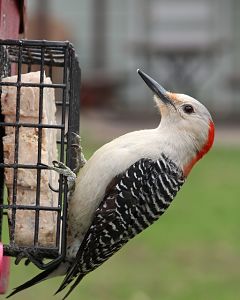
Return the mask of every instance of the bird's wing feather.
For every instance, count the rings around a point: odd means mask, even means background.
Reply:
[[[160,160],[154,161],[150,159],[142,159],[136,162],[122,174],[118,175],[114,180],[114,184],[110,184],[105,195],[96,212],[91,225],[79,249],[75,260],[62,283],[57,292],[63,290],[73,279],[77,277],[76,281],[79,283],[82,277],[96,268],[100,265],[119,249],[130,239],[154,222],[166,209],[169,205],[184,181],[181,171],[170,161],[162,155]],[[71,287],[71,292],[76,285],[76,284]]]

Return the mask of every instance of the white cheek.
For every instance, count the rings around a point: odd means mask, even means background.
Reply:
[[[208,130],[209,132],[208,124],[202,119],[198,118],[194,118],[194,120],[188,120],[188,122],[185,122],[184,129],[184,130],[188,132],[191,137],[195,147],[198,151],[201,150],[207,141],[208,137]]]

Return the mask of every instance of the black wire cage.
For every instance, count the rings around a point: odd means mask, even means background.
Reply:
[[[10,118],[3,111],[3,103],[1,103],[0,126],[0,239],[4,245],[4,255],[16,257],[16,264],[23,258],[33,262],[40,268],[44,269],[64,259],[66,247],[67,213],[67,204],[68,188],[67,179],[60,174],[55,187],[50,192],[55,194],[56,201],[48,204],[43,200],[44,196],[42,190],[44,172],[55,172],[46,170],[43,159],[43,139],[47,132],[57,131],[58,151],[58,160],[74,170],[76,166],[77,157],[75,149],[71,147],[74,137],[74,133],[79,134],[80,90],[81,72],[73,45],[67,42],[41,41],[31,40],[0,40],[0,83],[1,101],[3,101],[3,93],[5,88],[15,89],[14,118]],[[33,88],[38,95],[35,119],[22,116],[23,94],[27,88]],[[34,132],[36,139],[36,159],[35,163],[20,160],[20,151],[28,157],[28,148],[20,144],[24,130],[30,135]],[[54,96],[57,109],[57,123],[47,122],[43,115],[48,113],[48,102],[44,99],[46,91],[54,91]],[[41,217],[47,213],[53,216],[54,228],[51,233],[52,237],[51,243],[45,243],[46,237],[41,237],[42,226],[51,226],[51,224],[42,225]],[[25,175],[24,171],[34,172],[35,186],[23,191],[19,188],[20,177]],[[4,140],[9,129],[13,137],[14,143],[11,149],[12,160],[6,161],[5,156]],[[25,232],[24,223],[28,216],[32,227],[32,241],[24,243],[24,236]],[[38,80],[24,80],[25,73],[38,72]],[[21,241],[18,241],[19,230],[23,231]],[[26,202],[20,200],[25,191]],[[19,222],[23,224],[21,228],[17,227]],[[45,263],[45,258],[50,259]],[[6,180],[10,181],[7,186]],[[47,76],[51,80],[46,80]],[[8,78],[16,78],[11,80]]]

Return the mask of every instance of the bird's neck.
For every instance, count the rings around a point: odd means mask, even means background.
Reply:
[[[211,147],[213,143],[214,137],[214,126],[213,122],[210,122],[209,129],[207,134],[203,135],[202,139],[206,141],[200,149],[193,136],[192,136],[187,132],[183,130],[172,130],[165,127],[159,126],[157,130],[161,131],[160,137],[161,139],[160,143],[164,153],[167,156],[181,168],[185,177],[187,177],[193,167],[197,162],[200,159],[208,152]]]
[[[183,171],[185,176],[187,176],[188,175],[195,164],[209,151],[213,144],[214,138],[215,129],[214,124],[212,121],[210,121],[209,126],[208,137],[206,142],[203,146],[201,150],[197,152],[195,156],[191,159],[189,163],[185,165]]]

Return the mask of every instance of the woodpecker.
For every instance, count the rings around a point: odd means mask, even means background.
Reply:
[[[67,254],[64,262],[56,268],[46,270],[14,290],[10,296],[43,280],[59,274],[66,275],[56,294],[73,282],[68,292],[63,299],[65,299],[86,275],[98,267],[115,253],[132,238],[149,226],[161,216],[169,206],[179,190],[184,183],[192,168],[210,149],[214,140],[214,124],[211,116],[205,106],[195,99],[187,95],[168,92],[164,88],[148,75],[139,69],[138,73],[154,94],[155,103],[161,114],[161,120],[159,125],[156,129],[140,130],[126,134],[106,144],[94,153],[80,170],[75,181],[75,188],[69,200],[68,219]]]

